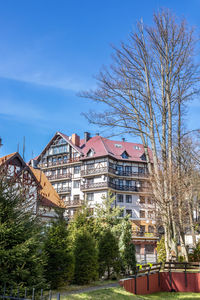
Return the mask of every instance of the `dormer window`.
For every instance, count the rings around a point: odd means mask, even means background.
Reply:
[[[141,148],[139,146],[135,145],[134,148],[136,150],[141,150]]]
[[[94,152],[95,153],[93,149],[90,149],[87,153],[87,157],[91,157],[94,156]]]
[[[142,159],[140,160],[146,161],[146,156],[144,152],[143,154],[140,158]]]
[[[115,144],[115,147],[118,148],[122,148],[122,145],[120,144]]]
[[[122,158],[127,159],[129,158],[129,156],[127,152],[125,150],[121,155]]]

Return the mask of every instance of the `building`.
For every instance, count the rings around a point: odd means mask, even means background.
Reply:
[[[16,187],[16,191],[20,190],[21,193],[23,190],[25,200],[22,209],[31,211],[33,215],[36,215],[46,219],[50,219],[55,217],[55,208],[59,207],[64,209],[65,207],[64,203],[59,196],[46,177],[44,173],[40,170],[35,169],[30,166],[26,164],[18,152],[16,152],[0,158],[0,176],[3,178],[5,175],[7,179],[11,179],[13,183]]]
[[[85,132],[83,140],[76,134],[72,134],[72,136],[68,136],[60,132],[57,132],[38,157],[31,161],[32,166],[43,171],[61,198],[66,203],[68,217],[71,218],[76,210],[86,201],[92,209],[96,203],[101,203],[103,195],[105,198],[110,190],[116,196],[114,205],[117,205],[123,208],[122,215],[128,214],[133,225],[133,238],[136,248],[138,259],[145,260],[147,255],[154,255],[157,238],[155,224],[155,208],[152,199],[151,187],[149,183],[147,164],[143,145],[139,144],[123,141],[113,141],[98,135],[91,137],[89,133]]]

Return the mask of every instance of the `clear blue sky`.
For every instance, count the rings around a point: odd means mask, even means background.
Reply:
[[[57,130],[69,135],[75,132],[83,136],[83,131],[89,131],[93,134],[102,131],[97,128],[90,126],[80,113],[95,107],[90,101],[77,97],[77,91],[95,87],[95,81],[93,76],[97,74],[102,65],[109,65],[112,51],[110,44],[118,45],[120,41],[125,40],[130,32],[135,26],[137,20],[143,18],[144,22],[151,24],[153,11],[161,7],[168,7],[179,16],[185,16],[189,24],[196,27],[200,33],[200,0],[121,0],[31,0],[8,0],[0,2],[0,136],[2,137],[4,146],[0,149],[0,156],[16,151],[18,142],[22,152],[23,136],[26,136],[26,150],[25,157],[27,161],[33,154],[37,156]],[[200,105],[198,98],[191,106],[189,111],[188,124],[191,129],[199,126]]]

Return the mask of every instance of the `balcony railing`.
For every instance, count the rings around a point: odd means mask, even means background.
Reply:
[[[81,171],[81,175],[83,176],[88,175],[94,175],[92,174],[96,175],[94,174],[106,173],[108,172],[108,168],[106,167],[102,167],[104,168],[95,168],[84,170]]]
[[[78,156],[77,158],[71,158],[67,160],[62,160],[54,162],[43,163],[39,163],[38,166],[38,167],[42,168],[46,168],[48,167],[62,165],[70,163],[78,162],[79,160]]]
[[[138,231],[134,231],[132,235],[132,237],[158,237],[158,233],[156,232],[148,232]]]
[[[134,186],[120,185],[115,183],[107,182],[100,182],[98,183],[86,183],[82,185],[81,186],[81,190],[87,189],[91,189],[106,188],[111,188],[117,190],[124,191],[141,192],[150,192],[150,187],[140,187]]]
[[[50,180],[65,179],[71,179],[71,174],[69,173],[65,173],[67,174],[55,174],[47,175],[46,177]]]
[[[54,189],[56,190],[58,194],[61,193],[70,193],[71,192],[71,188],[69,187],[62,187]]]
[[[74,200],[67,200],[64,202],[66,206],[72,207],[77,206],[82,206],[84,204],[84,200],[78,199]]]
[[[123,176],[127,177],[125,176],[132,177],[147,177],[149,176],[147,172],[143,173],[139,172],[126,171],[113,169],[114,168],[109,167],[109,172],[119,176]]]
[[[86,183],[82,185],[81,186],[81,190],[88,189],[96,189],[106,187],[104,188],[108,187],[108,183],[106,182],[101,182],[97,183]]]
[[[114,174],[118,176],[133,177],[148,177],[148,173],[133,172],[127,171],[119,171],[113,168],[109,167],[103,167],[101,168],[93,168],[85,170],[82,170],[81,173],[82,176],[92,175],[104,173],[110,173]]]

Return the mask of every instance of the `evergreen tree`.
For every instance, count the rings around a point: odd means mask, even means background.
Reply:
[[[47,230],[46,241],[45,239],[44,248],[47,255],[47,264],[45,268],[45,275],[47,280],[50,284],[51,288],[56,288],[64,284],[69,283],[73,279],[74,271],[74,258],[72,250],[69,242],[67,224],[66,220],[64,219],[62,209],[61,211],[57,210],[58,217],[56,221],[53,222]]]
[[[125,219],[122,222],[120,239],[119,243],[120,247],[120,253],[122,265],[122,269],[126,272],[127,271],[134,271],[136,264],[135,246],[132,242],[132,229],[131,222]]]
[[[98,277],[98,252],[97,252],[95,240],[89,232],[84,228],[77,232],[74,243],[75,268],[75,272],[74,277],[75,283],[80,284],[87,284],[97,279]]]
[[[99,254],[99,263],[100,269],[99,267],[100,272],[100,276],[103,276],[107,270],[108,279],[109,279],[112,271],[117,274],[119,273],[120,269],[120,257],[119,252],[118,241],[116,237],[114,235],[109,228],[106,228],[102,233],[99,240],[99,246],[98,244]]]
[[[160,262],[165,263],[166,261],[166,255],[165,242],[164,237],[163,235],[158,243],[157,241],[157,248],[158,262]]]
[[[30,213],[22,209],[26,200],[23,197],[19,187],[13,182],[1,178],[0,183],[0,285],[2,286],[6,283],[14,287],[19,284],[22,287],[34,287],[37,289],[45,287],[45,282],[43,274],[43,267],[45,262],[44,257],[44,253],[40,250],[42,249],[41,236],[41,227],[37,219],[33,217]]]

